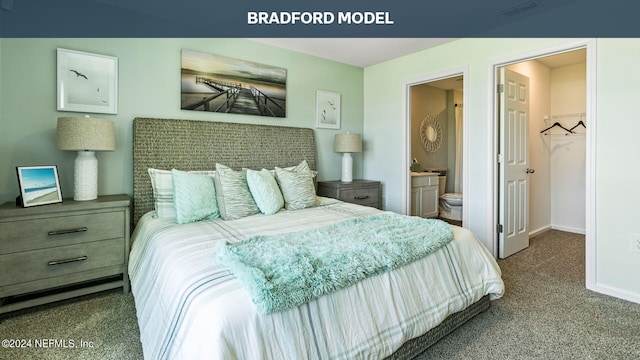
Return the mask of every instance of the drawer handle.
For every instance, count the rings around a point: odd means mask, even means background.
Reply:
[[[87,256],[80,256],[80,257],[68,259],[61,260],[49,261],[48,264],[50,266],[57,265],[74,262],[82,261],[87,260]]]
[[[367,195],[363,195],[365,196],[354,196],[354,199],[357,200],[364,200],[369,198],[369,196]]]
[[[86,227],[79,227],[81,228],[68,229],[52,231],[49,231],[48,234],[50,236],[60,235],[73,233],[84,232],[88,231],[88,228]]]

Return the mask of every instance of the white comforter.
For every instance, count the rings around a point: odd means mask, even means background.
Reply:
[[[504,290],[499,268],[492,257],[470,231],[454,226],[454,240],[433,254],[391,272],[378,275],[295,308],[267,315],[259,314],[246,292],[235,278],[213,259],[213,246],[218,241],[239,241],[253,235],[295,231],[327,225],[344,219],[380,213],[379,210],[322,198],[322,206],[294,211],[283,211],[271,216],[257,215],[233,221],[214,220],[180,225],[161,219],[154,219],[151,213],[145,214],[134,231],[129,270],[145,358],[151,359],[377,359],[390,355],[408,340],[421,335],[438,324],[449,315],[463,309],[487,294],[493,299],[501,297]]]

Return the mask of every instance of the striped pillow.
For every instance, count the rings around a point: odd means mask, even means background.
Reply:
[[[164,170],[149,168],[148,172],[150,176],[154,200],[154,207],[156,212],[156,216],[160,218],[175,219],[176,215],[173,191],[173,185],[172,174],[170,170]],[[201,174],[211,176],[215,176],[215,171],[189,171],[189,173],[196,174]]]
[[[291,169],[286,169],[275,167],[276,178],[281,188],[285,203],[286,210],[295,210],[315,206],[316,204],[316,197],[315,188],[313,180],[313,174],[307,163],[304,159],[300,164]]]
[[[260,212],[250,192],[246,178],[246,170],[236,171],[222,164],[216,164],[215,188],[218,205],[221,217],[225,220],[229,220],[238,219],[247,216],[256,214]]]

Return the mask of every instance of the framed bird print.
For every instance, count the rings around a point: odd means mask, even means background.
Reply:
[[[58,48],[57,53],[57,110],[62,111],[94,113],[117,114],[118,104],[118,61],[116,57]]]
[[[317,90],[316,103],[316,128],[340,129],[340,93],[330,92],[329,91]]]

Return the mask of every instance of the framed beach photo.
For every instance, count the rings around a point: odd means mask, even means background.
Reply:
[[[340,111],[341,113],[340,104],[340,93],[330,92],[329,91],[317,90],[316,105],[316,128],[340,129]]]
[[[118,104],[118,58],[115,57],[59,48],[57,48],[57,110],[61,111],[117,114]]]
[[[57,166],[16,166],[22,204],[23,207],[28,207],[62,202],[62,198],[57,170]]]

